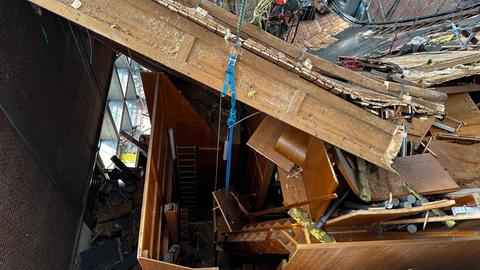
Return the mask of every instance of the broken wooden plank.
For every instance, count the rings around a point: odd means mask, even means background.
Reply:
[[[476,84],[473,84],[469,85],[458,85],[450,86],[436,87],[431,89],[433,90],[445,93],[450,95],[451,94],[464,93],[471,92],[475,92],[480,91],[480,85]]]
[[[444,169],[436,158],[435,159],[430,153],[416,155],[396,158],[394,162],[393,166],[398,173],[398,175],[379,168],[377,172],[369,174],[368,180],[371,190],[372,200],[385,200],[389,198],[389,193],[392,192],[393,196],[397,197],[409,194],[403,189],[403,182],[406,182],[414,187],[416,191],[424,195],[441,194],[455,191],[459,189],[458,185]]]
[[[345,180],[351,189],[357,196],[361,198],[362,194],[361,187],[355,175],[355,171],[350,165],[347,160],[345,156],[340,149],[335,147],[335,155],[334,153],[335,163],[336,163],[339,170]]]
[[[334,170],[324,143],[320,140],[312,136],[310,136],[305,163],[302,173],[306,194],[308,199],[330,194],[335,192],[339,183],[336,177]],[[314,220],[318,220],[325,212],[329,204],[329,200],[325,202],[311,203],[310,206],[311,215]]]
[[[454,133],[455,135],[470,136],[480,137],[480,111],[468,93],[463,93],[459,94],[454,94],[450,95],[445,103],[447,117],[441,122],[446,125],[453,127],[457,127],[459,123],[448,118],[450,117],[457,120],[463,122],[462,126]]]
[[[306,193],[304,183],[300,172],[292,172],[291,176],[287,171],[278,168],[278,179],[280,182],[282,192],[283,200],[284,205],[289,205],[308,200]],[[310,209],[309,206],[300,207],[304,212],[310,213]]]
[[[122,131],[121,130],[120,135],[124,138],[130,143],[136,147],[137,147],[140,152],[146,156],[148,156],[148,146],[145,146],[147,145],[141,143],[133,137],[124,131]]]
[[[352,213],[344,215],[331,219],[327,221],[327,228],[334,227],[357,226],[364,226],[376,224],[380,222],[386,221],[409,216],[428,211],[433,209],[437,209],[447,207],[455,204],[455,201],[451,200],[445,200],[428,203],[426,203],[421,206],[409,208],[389,209],[367,210],[357,210]]]
[[[255,131],[248,141],[247,144],[256,151],[274,163],[279,167],[284,170],[289,172],[293,169],[294,163],[274,149],[275,143],[280,137],[288,128],[288,125],[270,116],[266,116]]]
[[[228,56],[231,46],[226,45],[223,38],[225,29],[216,33],[207,28],[205,19],[200,19],[192,15],[193,11],[182,8],[177,2],[162,1],[158,3],[149,0],[129,1],[98,0],[86,2],[78,9],[73,9],[68,3],[57,0],[31,0],[36,4],[75,22],[132,50],[151,59],[162,67],[188,77],[202,84],[218,90],[222,89],[226,62],[221,56]],[[392,159],[398,152],[403,134],[397,127],[332,94],[322,90],[299,76],[242,48],[240,58],[237,62],[236,74],[237,82],[237,98],[248,105],[265,112],[310,134],[389,170]],[[305,90],[306,96],[297,114],[288,113],[288,105],[297,89]],[[177,57],[188,34],[196,38],[186,63]],[[251,91],[256,91],[255,98],[249,97]],[[114,4],[116,9],[109,8]]]
[[[464,185],[480,180],[480,145],[476,144],[472,145],[464,145],[452,143],[444,141],[432,140],[429,147],[438,157],[438,161],[453,179],[460,185]]]
[[[225,221],[229,231],[233,231],[242,228],[243,224],[243,220],[241,211],[239,206],[237,202],[230,192],[227,198],[226,197],[224,188],[213,192],[212,193],[215,201]]]

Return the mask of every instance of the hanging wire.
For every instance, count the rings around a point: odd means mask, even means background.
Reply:
[[[220,134],[221,124],[222,104],[222,96],[220,92],[219,97],[219,110],[218,117],[217,136],[216,155],[215,175],[215,189],[213,190],[217,190],[218,186],[218,173],[219,161],[220,141]]]

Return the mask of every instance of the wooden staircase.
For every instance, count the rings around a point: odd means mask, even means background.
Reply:
[[[310,235],[303,228],[295,226],[293,220],[289,219],[281,219],[283,220],[267,221],[268,222],[253,223],[243,226],[241,230],[226,233],[223,245],[225,250],[242,251],[248,250],[252,253],[263,254],[293,254],[298,244],[305,244],[310,243]]]
[[[189,220],[191,220],[196,211],[197,199],[197,184],[196,149],[196,145],[192,146],[176,146],[177,165],[177,169],[179,189],[180,208],[188,209]]]

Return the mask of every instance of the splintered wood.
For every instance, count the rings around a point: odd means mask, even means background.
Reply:
[[[393,165],[398,174],[392,173],[380,168],[375,172],[369,174],[368,179],[371,191],[371,196],[373,201],[388,199],[390,191],[396,197],[409,194],[401,187],[404,181],[411,185],[420,193],[425,195],[438,194],[442,194],[458,190],[459,187],[449,174],[445,171],[435,157],[428,153],[424,154],[396,158]]]
[[[258,48],[257,43],[242,46],[240,58],[236,65],[237,91],[238,100],[275,117],[310,134],[389,170],[393,158],[399,150],[403,133],[395,125],[383,120],[335,95],[319,88],[315,83],[311,83],[300,76],[303,71],[303,64],[294,59],[273,57],[274,53],[264,57],[250,52],[249,48]],[[217,90],[222,89],[224,79],[225,61],[221,56],[228,56],[230,48],[225,43],[224,37],[227,32],[226,28],[215,21],[202,16],[174,1],[159,1],[141,0],[133,2],[125,0],[100,0],[85,2],[80,9],[73,9],[66,1],[50,0],[33,0],[32,2],[64,17],[146,57],[162,66],[188,77],[202,84]],[[299,88],[306,94],[297,112],[291,113],[288,108],[294,94]],[[320,76],[320,84],[328,89],[332,88],[327,78]],[[281,66],[279,60],[295,63]],[[249,97],[251,91],[255,91],[255,98]],[[185,53],[184,47],[191,48],[189,53]],[[306,72],[303,76],[309,77],[312,72]]]

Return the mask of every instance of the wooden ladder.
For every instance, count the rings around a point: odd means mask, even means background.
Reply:
[[[305,244],[310,243],[310,235],[302,228],[289,227],[295,222],[288,219],[284,219],[244,225],[241,230],[234,232],[228,233],[227,241],[227,245],[231,246],[235,245],[248,246],[250,251],[256,253],[279,254],[293,254],[298,244]]]
[[[177,165],[177,169],[179,189],[179,197],[180,207],[188,209],[188,214],[191,221],[192,217],[196,213],[197,197],[197,173],[196,158],[197,160],[196,151],[196,146],[194,145],[192,146],[176,146]]]

